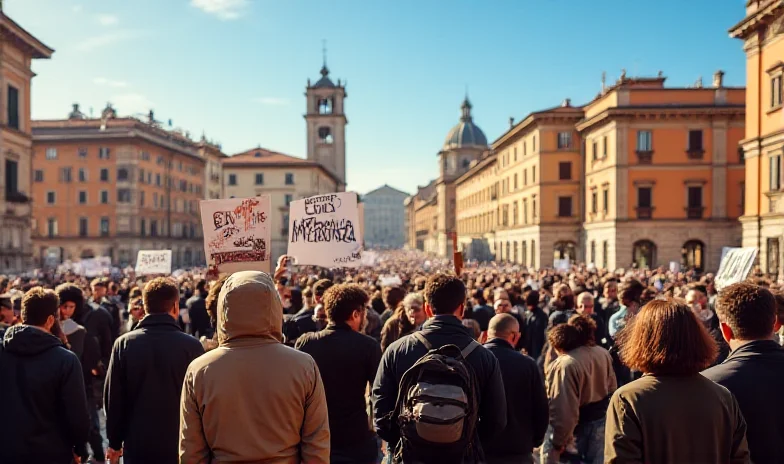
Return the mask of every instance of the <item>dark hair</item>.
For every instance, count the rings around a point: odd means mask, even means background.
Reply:
[[[580,346],[578,339],[579,335],[577,329],[567,323],[568,324],[559,324],[547,332],[547,339],[551,347],[561,352],[565,353],[577,348]]]
[[[382,314],[385,310],[385,306],[381,296],[378,291],[377,294],[374,294],[370,301],[372,309],[379,314]]]
[[[45,289],[42,287],[34,287],[26,292],[22,300],[21,317],[23,323],[28,325],[39,326],[43,326],[46,322],[49,316],[57,317],[57,312],[59,308],[59,299],[57,295],[54,291]]]
[[[82,290],[72,283],[64,283],[55,288],[55,292],[59,299],[61,306],[68,302],[72,302],[75,304],[77,311],[84,303],[84,296]]]
[[[619,299],[624,300],[628,300],[634,302],[640,303],[642,294],[645,288],[639,280],[635,279],[631,279],[623,284],[619,292]]]
[[[313,292],[315,298],[323,298],[326,291],[334,285],[332,281],[328,279],[321,279],[316,282],[313,286]]]
[[[474,340],[478,340],[481,334],[481,329],[478,322],[473,319],[463,319],[461,322],[463,326],[471,331],[471,335]]]
[[[425,287],[424,294],[425,300],[432,309],[434,314],[441,315],[454,314],[460,306],[465,304],[466,290],[464,283],[457,277],[453,275],[443,274],[435,274],[429,278]]]
[[[699,373],[706,368],[717,358],[717,344],[688,306],[680,300],[669,299],[667,300],[654,300],[643,306],[638,314],[631,320],[627,326],[616,335],[616,342],[620,347],[620,355],[625,365],[632,369],[645,373],[669,375],[691,375]]]
[[[707,296],[707,290],[706,285],[701,284],[697,283],[693,283],[687,286],[688,290],[692,291],[690,290],[696,291],[701,293],[702,295]]]
[[[152,280],[145,285],[143,293],[143,297],[145,312],[149,314],[163,314],[169,312],[179,299],[179,289],[174,281],[168,278],[159,277]]]
[[[780,291],[773,294],[776,302],[777,310],[777,315],[782,315],[780,316],[784,317],[784,294]]]
[[[202,279],[199,279],[196,284],[196,290],[198,290],[202,294],[206,292],[206,280]]]
[[[129,293],[129,299],[137,298],[142,296],[142,290],[139,286],[132,288]]]
[[[304,305],[303,298],[303,292],[299,289],[293,287],[290,292],[291,311],[295,313],[302,309]]]
[[[777,313],[777,302],[773,294],[766,288],[746,282],[741,282],[725,287],[719,294],[716,305],[716,312],[720,320],[728,325],[732,330],[735,338],[739,340],[756,340],[770,337],[773,332]]]
[[[595,345],[595,334],[597,326],[594,320],[590,318],[579,314],[574,314],[568,321],[567,325],[573,326],[577,330],[579,346],[590,346]]]
[[[482,289],[477,288],[477,289],[472,292],[472,298],[476,299],[479,303],[481,305],[482,305],[486,304],[486,300],[483,293]]]
[[[396,285],[391,287],[383,287],[382,294],[383,300],[387,309],[395,310],[402,302],[406,295],[406,291]]]
[[[222,288],[229,276],[229,274],[223,274],[213,283],[209,290],[206,299],[205,297],[206,310],[210,318],[211,324],[214,329],[217,325],[218,297]]]
[[[325,311],[329,320],[335,323],[342,323],[348,321],[354,310],[364,311],[369,300],[369,296],[359,285],[353,284],[341,284],[331,286],[324,292],[323,299],[323,303]]]
[[[538,306],[540,301],[540,297],[539,292],[535,290],[531,290],[526,296],[525,298],[525,302],[526,306]]]

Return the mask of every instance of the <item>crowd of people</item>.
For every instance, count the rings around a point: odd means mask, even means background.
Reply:
[[[296,268],[284,255],[271,275],[253,270],[212,277],[197,269],[167,277],[126,274],[93,278],[36,271],[24,277],[0,277],[0,396],[4,403],[0,425],[0,463],[221,463],[225,462],[334,463],[532,463],[763,463],[784,462],[784,406],[775,400],[784,372],[780,316],[784,322],[784,294],[778,283],[759,276],[717,290],[713,276],[693,270],[635,269],[609,271],[575,265],[569,271],[535,270],[497,263],[467,263],[457,276],[451,262],[406,251],[379,252],[373,265],[352,269]]]

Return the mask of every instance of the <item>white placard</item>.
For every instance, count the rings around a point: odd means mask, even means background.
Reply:
[[[107,257],[98,257],[96,258],[83,259],[73,264],[73,270],[75,274],[82,275],[89,278],[101,276],[109,273],[111,268],[111,258]]]
[[[362,261],[361,248],[362,243],[357,202],[357,194],[353,192],[340,192],[316,196],[292,202],[290,206],[290,220],[288,250],[287,255],[295,257],[297,264],[304,265],[313,265],[330,268],[341,267],[359,267]]]
[[[675,273],[679,273],[681,269],[680,264],[680,263],[675,261],[671,261],[669,264],[669,268],[670,272]]]
[[[757,253],[757,248],[753,247],[740,248],[724,247],[720,266],[715,278],[715,285],[718,290],[735,283],[743,281],[747,278],[753,266]]]
[[[172,260],[172,250],[138,250],[135,272],[138,275],[165,274],[171,274]]]
[[[271,240],[270,217],[270,197],[265,195],[243,199],[238,198],[214,200],[204,200],[200,202],[200,207],[204,237],[205,254],[209,271],[214,272],[230,273],[246,270],[255,270],[269,273],[271,267],[269,246]]]
[[[379,277],[379,282],[382,287],[390,287],[401,286],[402,282],[401,278],[397,275],[387,275]]]
[[[570,260],[567,258],[563,259],[555,259],[554,262],[554,268],[555,270],[564,271],[568,271],[571,269]]]
[[[378,253],[374,251],[366,251],[362,250],[362,257],[361,262],[362,266],[369,267],[373,267],[377,264],[378,258]]]

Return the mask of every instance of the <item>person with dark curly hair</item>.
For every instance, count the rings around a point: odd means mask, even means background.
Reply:
[[[682,300],[653,300],[645,305],[618,336],[621,358],[626,365],[645,374],[640,378],[618,389],[613,395],[608,409],[605,436],[605,463],[643,462],[652,464],[677,463],[749,463],[749,453],[746,437],[746,424],[737,401],[728,390],[704,377],[700,372],[712,363],[717,353],[716,343],[691,309]]]

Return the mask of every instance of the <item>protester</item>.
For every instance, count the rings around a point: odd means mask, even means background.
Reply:
[[[418,327],[407,315],[408,307],[413,304],[419,306],[422,313],[423,298],[415,292],[406,296],[398,306],[394,315],[386,321],[382,330],[380,343],[383,352],[390,344],[398,339],[411,333]]]
[[[405,459],[409,456],[432,456],[433,449],[403,447],[401,441],[401,430],[398,425],[397,415],[401,411],[397,402],[402,375],[432,349],[438,349],[450,343],[463,351],[475,342],[460,322],[465,306],[466,289],[462,281],[456,277],[445,274],[434,274],[428,279],[424,292],[426,313],[431,317],[415,335],[421,336],[430,346],[414,336],[405,337],[393,343],[384,354],[373,385],[373,401],[375,429],[379,436],[388,443],[388,453]],[[467,437],[474,455],[459,457],[478,462],[483,456],[480,439],[487,439],[502,431],[506,425],[506,404],[503,383],[498,362],[494,355],[481,346],[476,346],[465,361],[470,368],[476,383],[475,390],[470,391],[478,405],[476,431]],[[445,454],[441,458],[449,460]]]
[[[110,330],[110,338],[112,344],[119,335],[120,323],[120,316],[119,309],[116,304],[109,299],[109,281],[104,278],[96,278],[91,282],[92,296],[87,303],[94,309],[103,308],[109,315],[108,323]],[[103,343],[100,339],[98,343]]]
[[[227,278],[220,293],[217,314],[217,331],[220,348],[211,351],[193,361],[189,367],[182,387],[179,450],[181,463],[276,460],[286,462],[329,463],[330,437],[326,398],[318,367],[311,356],[282,345],[282,307],[273,280],[265,273],[252,271],[236,272]]]
[[[626,326],[631,319],[637,314],[641,305],[642,294],[645,288],[639,280],[635,279],[631,279],[622,286],[620,293],[621,305],[619,310],[610,317],[608,322],[609,328],[609,335],[614,337],[619,330]]]
[[[318,366],[324,386],[329,414],[329,425],[331,441],[330,462],[334,464],[345,463],[377,463],[378,448],[375,436],[368,426],[368,418],[365,406],[365,395],[367,387],[373,382],[381,357],[381,349],[375,340],[361,333],[365,318],[369,297],[359,285],[337,285],[329,288],[323,295],[323,304],[330,323],[325,330],[305,334],[297,340],[296,348],[312,356]],[[386,325],[395,321],[395,316]]]
[[[548,323],[548,317],[539,306],[539,292],[535,290],[530,290],[525,298],[525,303],[526,307],[525,318],[523,333],[524,338],[523,347],[528,355],[535,360],[539,358],[545,345],[546,339],[546,331]]]
[[[406,291],[398,286],[392,286],[388,287],[384,287],[382,291],[382,296],[385,306],[385,310],[380,316],[380,321],[383,329],[383,327],[386,323],[396,312],[406,295]]]
[[[177,461],[177,448],[179,428],[179,401],[184,377],[189,363],[205,352],[198,340],[183,333],[177,323],[179,312],[179,290],[174,282],[166,278],[156,278],[147,283],[143,292],[145,315],[136,329],[122,336],[115,342],[108,370],[105,392],[106,430],[109,443],[108,458],[114,462],[122,455],[125,464],[144,463],[169,463]]]
[[[655,300],[645,305],[620,334],[621,357],[628,366],[645,374],[640,378],[620,388],[613,394],[607,414],[607,423],[605,435],[605,463],[643,462],[652,464],[663,463],[704,463],[749,462],[749,453],[745,435],[746,425],[737,402],[727,389],[703,377],[700,372],[712,363],[717,353],[716,343],[688,306],[676,300]]]
[[[507,424],[503,432],[482,440],[482,446],[485,451],[487,462],[491,464],[516,463],[533,463],[532,450],[542,444],[548,424],[548,404],[543,382],[537,366],[534,360],[516,351],[514,347],[521,336],[519,324],[515,318],[508,314],[498,314],[491,319],[488,326],[488,339],[484,346],[498,359],[506,394],[507,414]]]
[[[595,336],[597,344],[607,349],[612,344],[607,329],[607,323],[600,314],[595,311],[594,297],[591,293],[586,291],[578,295],[577,300],[577,306],[576,313],[591,318],[596,325],[596,331]]]
[[[715,307],[721,324],[721,332],[733,351],[724,362],[703,372],[704,376],[725,387],[734,395],[747,426],[746,434],[752,463],[784,462],[784,404],[778,401],[781,386],[784,382],[784,352],[774,339],[774,334],[778,327],[776,301],[770,291],[762,287],[744,282],[725,287],[717,298]]]
[[[484,296],[484,293],[481,289],[473,290],[471,301],[472,307],[468,308],[466,312],[465,319],[472,319],[477,321],[480,327],[480,331],[484,332],[488,330],[489,322],[494,314],[494,309],[487,305],[487,302]]]
[[[13,310],[13,306],[12,299],[11,295],[5,294],[0,295],[0,331],[4,330],[16,323],[16,317]]]
[[[479,341],[481,337],[482,333],[479,324],[476,320],[470,319],[463,319],[460,323],[467,328],[473,339]]]
[[[313,288],[316,307],[304,308],[296,314],[289,320],[284,329],[286,338],[286,344],[293,346],[298,338],[305,333],[314,332],[318,331],[316,311],[321,310],[323,294],[334,284],[330,279],[321,279],[315,283]]]
[[[559,324],[548,333],[548,341],[558,356],[548,367],[546,373],[546,387],[549,400],[549,413],[550,425],[542,448],[541,463],[558,463],[570,444],[574,445],[574,453],[580,462],[601,463],[604,456],[604,442],[605,414],[610,397],[617,387],[617,383],[608,351],[596,345],[595,337],[596,325],[592,319],[579,315],[573,315],[566,324]]]
[[[213,335],[209,338],[205,336],[199,337],[203,347],[207,352],[218,347],[217,330],[217,316],[219,296],[223,286],[229,275],[225,273],[212,283],[205,300],[206,308],[208,314]]]
[[[599,306],[596,311],[607,323],[613,315],[620,310],[620,304],[618,300],[618,294],[617,281],[613,279],[608,279],[603,286],[602,297],[599,302]]]
[[[22,324],[7,328],[0,351],[0,390],[3,401],[2,418],[0,422],[0,463],[62,463],[81,462],[81,457],[86,455],[86,444],[90,425],[82,369],[77,356],[63,346],[60,340],[52,334],[52,328],[59,325],[58,318],[59,300],[55,292],[37,286],[26,292],[22,302],[21,319]]]
[[[411,323],[415,328],[419,328],[427,319],[424,309],[424,297],[419,293],[410,293],[405,297],[403,304],[405,308],[406,315]]]
[[[507,292],[503,291],[504,292],[496,292],[496,297],[494,301],[494,308],[495,314],[508,314],[517,320],[520,327],[524,327],[524,323],[522,317],[512,311],[512,305]],[[519,339],[515,348],[519,350],[523,348],[523,340]]]
[[[190,333],[198,338],[204,336],[211,339],[213,333],[206,307],[206,295],[207,297],[206,282],[203,278],[196,283],[196,288],[194,293],[186,302],[187,311],[190,322]]]
[[[143,299],[140,295],[139,297],[132,299],[129,304],[129,318],[127,322],[127,328],[126,333],[135,330],[139,325],[145,314]]]
[[[705,327],[716,342],[718,349],[718,355],[713,365],[721,364],[729,355],[730,347],[724,339],[721,332],[719,321],[714,311],[710,308],[706,286],[698,284],[692,284],[687,293],[685,299],[697,318]]]

